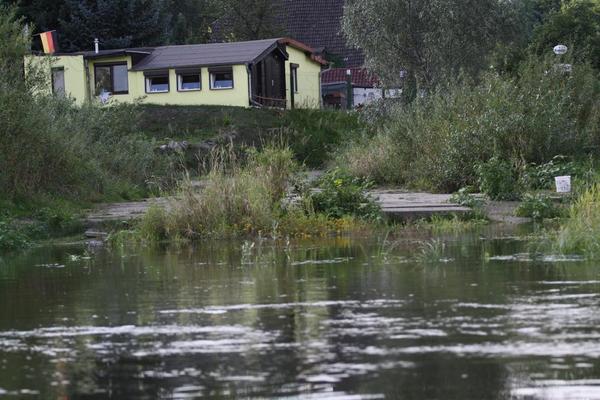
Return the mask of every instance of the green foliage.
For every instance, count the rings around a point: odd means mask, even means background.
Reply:
[[[565,254],[571,254],[578,253],[586,255],[589,258],[598,259],[600,256],[600,186],[596,184],[591,187],[578,198],[571,207],[569,213],[569,218],[564,222],[556,233],[550,234],[549,238],[549,242],[553,250]]]
[[[493,200],[513,200],[518,199],[519,195],[518,178],[512,165],[508,162],[497,157],[492,157],[487,161],[478,165],[476,169],[477,170],[479,186],[481,191],[489,196]]]
[[[309,197],[316,212],[321,212],[332,218],[339,218],[351,215],[370,220],[376,220],[381,218],[380,208],[375,201],[368,196],[367,191],[372,186],[371,183],[362,179],[353,177],[343,170],[336,168],[326,173],[319,181],[316,191],[310,194]]]
[[[165,0],[110,0],[90,1],[68,0],[65,4],[64,18],[60,22],[60,31],[62,35],[61,46],[68,51],[89,50],[92,46],[95,38],[99,38],[102,48],[107,49],[162,45],[168,41],[171,16],[167,8],[168,4]]]
[[[27,50],[27,41],[23,34],[20,21],[15,20],[14,12],[0,13],[0,32],[5,39],[0,44],[0,120],[4,122],[0,126],[0,184],[3,198],[13,199],[21,197],[28,198],[43,194],[57,195],[83,201],[112,198],[135,197],[145,193],[154,185],[166,184],[170,181],[172,168],[171,160],[154,152],[155,144],[137,133],[138,110],[136,105],[123,105],[104,107],[94,105],[76,106],[68,99],[56,96],[44,96],[39,90],[47,88],[47,64],[26,64],[27,76],[22,77],[22,62]]]
[[[27,236],[22,229],[17,226],[14,222],[8,219],[0,217],[0,251],[8,251],[21,249],[27,247],[29,244],[29,240]]]
[[[330,159],[330,154],[344,141],[354,136],[356,131],[363,126],[355,113],[346,113],[342,111],[330,110],[296,109],[284,113],[283,123],[285,127],[289,128],[290,135],[285,136],[298,160],[310,167],[322,167]]]
[[[347,0],[344,10],[343,30],[351,45],[362,49],[365,53],[367,64],[387,85],[400,85],[406,87],[400,73],[404,69],[413,77],[419,87],[427,89],[447,80],[453,80],[461,70],[476,74],[486,66],[486,56],[495,48],[497,43],[509,41],[517,28],[514,15],[517,9],[512,3],[495,0],[453,0],[449,1],[431,0],[412,1],[408,0]]]
[[[559,10],[549,13],[543,23],[536,30],[530,47],[539,54],[550,53],[556,44],[567,44],[575,55],[575,59],[581,62],[590,62],[595,68],[600,69],[600,2],[592,0],[571,0],[563,3]]]
[[[526,217],[531,218],[536,221],[540,221],[546,219],[555,218],[561,216],[561,209],[555,205],[551,198],[544,194],[536,194],[526,193],[523,197],[518,207],[515,212],[516,215],[520,217]]]
[[[219,4],[221,8],[221,14],[229,22],[222,27],[224,31],[220,33],[227,41],[235,41],[254,40],[285,36],[285,31],[278,18],[282,11],[281,2],[274,0],[221,0]]]
[[[494,72],[487,73],[478,84],[460,81],[405,106],[396,107],[375,136],[356,141],[338,155],[337,163],[348,168],[353,175],[375,179],[381,183],[402,184],[420,189],[449,192],[468,185],[477,185],[480,177],[477,166],[487,162],[494,157],[512,166],[502,171],[507,183],[502,190],[490,188],[493,193],[515,193],[519,191],[510,188],[509,181],[515,185],[522,166],[529,163],[544,164],[559,154],[571,157],[580,157],[595,153],[600,140],[600,86],[596,73],[589,66],[576,64],[571,75],[565,76],[552,68],[553,60],[532,59],[522,65],[516,77],[504,76]]]
[[[578,165],[572,161],[568,161],[566,157],[561,155],[557,155],[548,162],[539,165],[534,163],[526,165],[521,176],[524,186],[525,186],[531,189],[554,189],[554,178],[557,176],[574,175],[578,175],[581,170],[579,165]]]
[[[470,192],[468,188],[461,188],[455,193],[450,197],[449,202],[451,203],[460,205],[466,207],[475,208],[479,208],[483,207],[483,201],[481,198],[474,195]]]
[[[360,121],[358,114],[335,110],[304,109],[280,110],[217,106],[196,106],[142,105],[140,109],[142,116],[140,120],[140,130],[148,137],[160,140],[185,140],[192,143],[197,143],[209,139],[219,143],[228,144],[230,140],[239,148],[246,146],[259,147],[274,140],[282,140],[288,144],[293,151],[295,159],[311,168],[320,168],[324,166],[333,151],[342,143],[357,135],[358,131],[366,128],[366,124]],[[196,157],[189,157],[197,162]]]

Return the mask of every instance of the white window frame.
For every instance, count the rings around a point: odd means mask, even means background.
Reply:
[[[213,90],[229,90],[234,89],[235,86],[233,70],[233,67],[223,67],[225,68],[221,68],[215,69],[211,71],[209,69],[209,73],[210,89]],[[225,87],[215,87],[215,74],[220,73],[228,73],[225,71],[229,69],[231,72],[231,86]]]
[[[186,92],[201,91],[202,89],[202,81],[201,72],[197,73],[177,73],[177,90],[180,92]],[[199,87],[198,88],[190,89],[184,89],[183,86],[183,76],[197,76],[198,78]]]
[[[167,75],[163,75],[147,76],[145,78],[145,86],[146,92],[147,94],[168,93],[170,92],[170,79],[169,74],[165,74]],[[152,90],[152,85],[151,81],[155,78],[167,78],[167,89],[165,90]]]

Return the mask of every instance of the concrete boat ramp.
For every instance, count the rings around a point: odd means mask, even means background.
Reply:
[[[418,193],[412,192],[403,192],[395,190],[379,190],[370,192],[381,206],[382,211],[387,218],[399,221],[409,221],[422,218],[428,218],[434,215],[462,214],[471,212],[470,208],[451,203],[450,201],[451,195],[445,194]]]
[[[380,204],[385,217],[395,221],[409,221],[422,218],[426,218],[436,215],[461,214],[471,212],[470,208],[460,206],[449,202],[450,195],[440,194],[405,192],[397,190],[373,190],[370,195]],[[108,224],[116,224],[133,220],[142,217],[148,209],[153,206],[168,207],[169,198],[152,198],[141,201],[105,204],[101,205],[90,211],[85,219],[85,223],[88,228],[85,236],[92,237],[98,237],[105,236],[102,227]]]

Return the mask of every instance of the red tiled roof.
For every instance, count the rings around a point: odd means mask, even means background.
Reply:
[[[347,69],[351,69],[352,83],[354,87],[375,87],[379,82],[377,77],[364,68],[334,68],[323,72],[321,81],[323,85],[338,83],[345,83],[347,78],[346,77]]]

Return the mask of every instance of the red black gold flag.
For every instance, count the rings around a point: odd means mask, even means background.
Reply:
[[[48,54],[52,54],[56,52],[58,47],[57,36],[56,31],[47,31],[49,32],[44,32],[40,34],[40,35],[42,42],[44,53]]]

